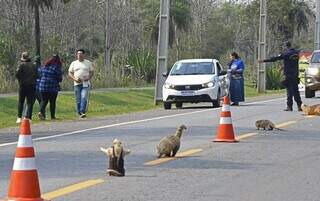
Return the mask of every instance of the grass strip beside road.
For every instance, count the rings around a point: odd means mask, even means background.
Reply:
[[[121,89],[113,90],[109,89],[90,92],[90,100],[88,118],[93,117],[112,115],[129,113],[131,112],[144,111],[156,108],[156,107],[162,107],[161,104],[158,106],[154,105],[154,88],[146,88],[144,89]],[[17,105],[18,97],[16,96],[9,95],[0,97],[0,128],[17,126],[16,122],[17,112]],[[56,116],[58,117],[58,121],[71,120],[78,119],[75,107],[75,98],[73,92],[64,92],[59,94],[57,99]],[[255,97],[266,94],[258,94],[255,88],[252,88],[245,86],[245,91],[246,97]],[[39,105],[36,100],[33,110],[33,123],[40,122],[37,114],[39,110]],[[284,91],[280,90],[281,91],[267,91],[268,95],[281,93]],[[49,106],[47,106],[47,111],[46,111],[48,122],[50,122]]]
[[[148,110],[155,108],[153,95],[154,93],[154,89],[140,89],[136,90],[132,89],[133,90],[121,91],[116,91],[96,92],[92,91],[90,95],[89,106],[88,118],[92,117],[122,114],[139,111]],[[17,115],[17,104],[18,96],[10,96],[8,97],[0,97],[0,128],[10,127],[13,126],[17,126],[17,124],[15,123]],[[57,99],[56,116],[59,118],[58,121],[78,119],[75,108],[75,98],[73,93],[60,93]],[[39,104],[36,102],[33,109],[33,117],[32,119],[33,123],[40,122],[37,114],[39,110]],[[46,122],[51,122],[50,117],[49,106],[48,104],[46,113],[47,118]]]

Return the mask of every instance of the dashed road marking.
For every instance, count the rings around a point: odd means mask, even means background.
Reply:
[[[315,115],[308,115],[304,116],[304,118],[313,118],[317,116]]]
[[[237,137],[238,140],[243,139],[257,135],[259,133],[245,133],[247,134],[242,134]]]
[[[94,180],[89,180],[79,183],[75,184],[59,189],[56,190],[42,195],[42,198],[47,200],[47,199],[49,200],[62,196],[78,191],[98,184],[105,182],[104,181],[103,179],[92,179]]]
[[[281,123],[275,126],[278,127],[276,128],[286,127],[292,124],[297,123],[297,121],[289,121],[287,122]]]
[[[204,150],[200,149],[191,149],[189,150],[188,150],[178,153],[177,154],[175,157],[169,157],[161,158],[147,162],[143,165],[151,166],[154,166],[159,164],[171,161],[177,159],[192,155],[196,153],[202,152]]]

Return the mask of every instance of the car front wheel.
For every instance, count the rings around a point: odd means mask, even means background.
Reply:
[[[306,87],[305,90],[305,96],[306,98],[310,98],[315,97],[315,91],[311,90],[310,89]]]
[[[167,110],[171,109],[172,104],[169,102],[164,102],[163,105],[165,110]]]
[[[176,102],[176,108],[181,109],[183,105],[183,103],[181,102]]]
[[[220,91],[220,89],[217,94],[217,99],[215,100],[213,100],[212,105],[213,103],[213,107],[220,107],[221,106],[220,101],[220,93],[221,95]]]

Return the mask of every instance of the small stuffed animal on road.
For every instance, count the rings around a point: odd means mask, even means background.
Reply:
[[[187,129],[185,125],[182,125],[178,127],[175,134],[173,135],[167,136],[161,139],[159,145],[158,144],[156,148],[157,150],[157,157],[159,158],[163,156],[170,157],[174,157],[178,151],[180,147],[180,143],[181,137],[183,130]]]
[[[313,105],[307,106],[309,105],[302,104],[301,107],[302,111],[306,114],[304,115],[316,115],[320,116],[320,104]]]
[[[124,156],[129,154],[130,152],[129,148],[128,150],[126,150],[124,149],[121,141],[117,139],[114,139],[112,143],[113,145],[112,147],[106,148],[100,147],[100,150],[106,154],[109,158],[109,167],[107,170],[107,174],[108,172],[109,176],[125,176],[124,161]]]
[[[277,128],[274,123],[273,123],[269,120],[257,120],[255,123],[257,129],[259,130],[261,128],[264,130],[271,130],[275,129],[279,130],[283,130],[284,129]]]

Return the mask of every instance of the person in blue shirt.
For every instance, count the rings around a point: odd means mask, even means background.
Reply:
[[[40,68],[39,73],[39,90],[41,97],[40,111],[38,115],[41,120],[45,120],[46,116],[45,112],[48,102],[50,102],[50,107],[51,119],[56,119],[55,113],[56,105],[56,101],[58,93],[59,90],[60,92],[60,86],[59,84],[62,80],[62,73],[61,68],[62,64],[59,56],[57,55],[53,55],[49,60],[45,62],[45,65]]]
[[[280,60],[283,60],[284,64],[283,71],[283,73],[285,77],[284,81],[281,83],[286,87],[287,93],[287,108],[283,110],[286,111],[293,111],[293,97],[295,98],[294,99],[297,104],[298,111],[302,111],[301,107],[302,103],[298,87],[299,81],[300,83],[299,76],[299,51],[298,51],[291,47],[291,43],[287,41],[288,42],[285,42],[283,46],[284,52],[277,56],[262,60],[258,60],[258,62],[262,63],[263,62],[272,62]]]
[[[230,74],[230,81],[229,96],[233,106],[238,106],[239,102],[243,102],[245,100],[244,93],[244,79],[243,75],[245,67],[244,63],[237,53],[233,52],[230,56],[231,61],[229,62],[228,67],[228,71]]]

